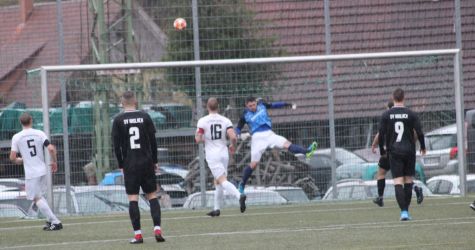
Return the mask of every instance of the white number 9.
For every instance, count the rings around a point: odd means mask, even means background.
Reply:
[[[400,121],[399,121],[395,123],[395,132],[397,133],[397,137],[396,142],[400,142],[402,139],[402,138],[404,131],[404,123]]]

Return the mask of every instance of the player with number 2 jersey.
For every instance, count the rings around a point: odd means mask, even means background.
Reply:
[[[157,150],[157,145],[155,135],[155,127],[149,115],[143,111],[136,110],[137,101],[132,91],[126,91],[122,97],[122,104],[125,111],[114,118],[112,129],[112,135],[115,154],[120,168],[123,172],[126,191],[129,202],[129,214],[135,234],[134,238],[130,240],[130,244],[138,244],[143,243],[140,221],[140,211],[138,205],[139,192],[141,187],[150,205],[150,211],[154,226],[155,238],[157,242],[161,242],[165,241],[161,232],[161,211],[156,192],[157,187],[156,183],[155,168],[158,167]]]

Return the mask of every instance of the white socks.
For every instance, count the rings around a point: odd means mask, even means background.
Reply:
[[[48,204],[46,200],[42,197],[42,198],[37,201],[36,200],[36,205],[37,205],[41,213],[47,217],[48,221],[52,223],[53,224],[59,224],[60,222],[60,221],[53,213]]]
[[[239,199],[241,194],[240,193],[236,187],[233,184],[226,180],[221,185],[228,193],[233,195],[234,196],[238,199]]]
[[[223,196],[224,190],[222,186],[223,185],[216,185],[216,188],[214,198],[214,210],[218,210],[220,209]]]

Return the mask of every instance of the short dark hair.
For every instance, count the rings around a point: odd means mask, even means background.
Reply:
[[[404,99],[404,91],[400,88],[396,88],[398,89],[394,90],[393,95],[393,100],[398,102],[402,102]]]
[[[207,106],[209,110],[214,111],[218,110],[219,105],[218,102],[217,98],[213,97],[210,97],[207,102]]]
[[[24,126],[30,125],[32,121],[32,117],[29,113],[25,112],[22,114],[21,115],[19,119],[21,124]]]
[[[391,99],[389,102],[388,100],[387,107],[388,109],[392,108],[394,105],[394,103]]]
[[[246,98],[245,102],[246,104],[250,102],[255,102],[256,100],[256,98],[252,96],[250,96]]]
[[[135,104],[135,100],[136,101],[134,93],[131,91],[125,91],[122,96],[122,100],[127,104],[132,105],[130,104]]]

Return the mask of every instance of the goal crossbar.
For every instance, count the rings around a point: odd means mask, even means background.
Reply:
[[[338,61],[354,59],[373,59],[392,58],[411,57],[433,55],[456,55],[460,53],[460,49],[444,49],[440,50],[427,50],[409,51],[389,52],[367,53],[350,54],[328,55],[295,56],[285,57],[250,58],[240,59],[201,60],[191,61],[152,62],[140,63],[123,63],[101,64],[69,65],[41,66],[41,67],[27,72],[32,72],[42,70],[49,72],[80,71],[101,70],[139,69],[158,68],[181,67],[191,67],[225,65],[232,65],[276,63],[285,63],[333,61]]]

